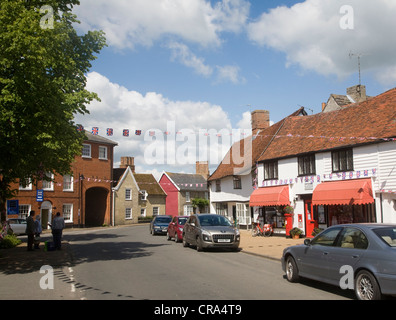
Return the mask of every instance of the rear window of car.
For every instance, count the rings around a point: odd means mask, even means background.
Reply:
[[[155,222],[160,223],[165,223],[169,222],[167,223],[171,222],[171,217],[157,217],[155,221]]]
[[[376,235],[383,241],[387,244],[392,247],[396,247],[396,228],[394,227],[384,227],[386,228],[381,228],[375,229],[373,230]]]
[[[182,218],[178,218],[178,221],[179,225],[184,225],[186,223],[187,219],[188,218],[184,217]]]

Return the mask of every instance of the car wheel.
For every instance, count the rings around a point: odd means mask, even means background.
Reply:
[[[200,237],[198,236],[196,240],[196,248],[198,252],[204,251],[203,250],[202,241]]]
[[[293,257],[291,256],[289,256],[286,261],[286,276],[288,281],[291,282],[297,282],[299,278],[297,265]]]
[[[188,247],[189,245],[189,244],[186,240],[184,235],[183,237],[183,241],[182,239],[183,245],[183,247]]]
[[[177,244],[179,241],[179,240],[177,232],[176,231],[174,240]]]
[[[370,272],[365,270],[361,270],[357,275],[355,279],[355,287],[354,285],[356,297],[360,300],[380,300],[382,297],[381,291],[376,279]]]

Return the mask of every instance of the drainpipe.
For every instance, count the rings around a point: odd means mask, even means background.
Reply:
[[[112,190],[112,225],[114,228],[115,224],[115,188],[110,189]]]

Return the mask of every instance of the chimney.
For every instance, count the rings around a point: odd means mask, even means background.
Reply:
[[[322,113],[324,111],[327,105],[324,101],[322,104]]]
[[[348,90],[347,91],[347,96],[352,99],[356,103],[362,102],[367,100],[366,91],[366,87],[363,85],[357,85],[346,89]]]
[[[132,172],[135,173],[134,157],[121,157],[121,161],[120,168],[124,168],[131,167]]]
[[[252,135],[257,134],[258,130],[262,130],[270,127],[270,122],[269,111],[265,110],[256,110],[251,113]]]
[[[208,161],[197,161],[196,164],[196,174],[200,174],[201,175],[207,180],[209,176],[209,168]]]

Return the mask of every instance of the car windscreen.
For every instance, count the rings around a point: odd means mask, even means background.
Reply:
[[[182,218],[178,218],[178,221],[179,225],[184,225],[186,223],[187,219],[188,218],[184,217]]]
[[[157,217],[155,221],[155,223],[170,223],[171,221],[171,217]]]
[[[373,230],[376,235],[387,244],[392,247],[396,247],[396,228],[394,227],[385,227],[383,228],[378,228]]]
[[[224,216],[212,215],[206,215],[204,216],[199,216],[199,221],[201,226],[232,226],[231,222],[225,217]]]

